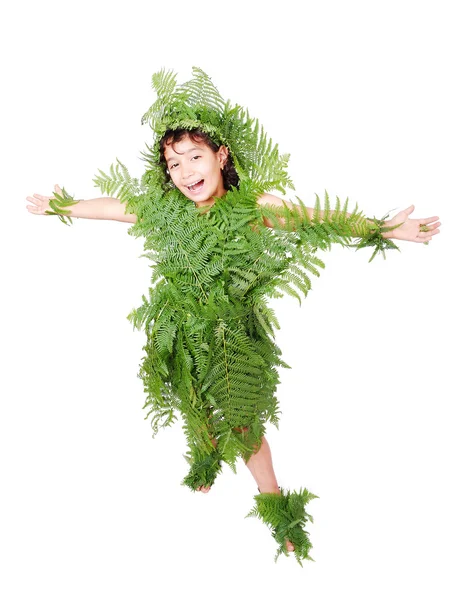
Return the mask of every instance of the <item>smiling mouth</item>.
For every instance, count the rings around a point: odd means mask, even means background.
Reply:
[[[190,185],[188,185],[186,186],[189,191],[194,192],[195,192],[201,189],[204,183],[204,179],[202,179]]]

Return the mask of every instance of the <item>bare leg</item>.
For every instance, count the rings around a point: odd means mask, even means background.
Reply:
[[[261,446],[258,452],[254,453],[245,464],[249,469],[255,480],[259,490],[262,493],[280,493],[273,467],[271,453],[269,445],[265,437],[263,437]],[[202,486],[196,489],[206,494],[210,489],[210,487]],[[217,441],[212,439],[213,444],[217,446]]]
[[[279,493],[279,489],[273,467],[271,453],[269,445],[265,437],[263,437],[260,449],[250,457],[246,464],[255,480],[259,490],[262,493]]]
[[[260,449],[250,457],[246,464],[257,484],[260,493],[273,493],[280,494],[280,493],[273,467],[271,453],[269,445],[265,437],[263,437]],[[293,544],[288,540],[286,540],[286,547],[289,552],[294,550]]]
[[[260,493],[273,493],[280,494],[280,492],[274,471],[271,454],[270,447],[265,437],[262,437],[262,442],[259,450],[252,455],[245,464],[249,469],[252,475],[255,480]],[[293,544],[288,540],[286,540],[286,549],[290,552],[294,550]],[[209,493],[210,487],[203,486],[196,489],[204,493]],[[217,440],[211,439],[216,448]]]

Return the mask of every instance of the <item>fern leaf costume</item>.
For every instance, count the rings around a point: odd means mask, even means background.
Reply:
[[[109,175],[101,170],[95,181],[102,191],[119,197],[138,218],[128,233],[144,237],[146,256],[154,263],[151,287],[141,306],[132,311],[129,318],[133,325],[146,331],[147,341],[139,374],[147,395],[146,406],[155,433],[162,427],[170,426],[180,414],[188,444],[187,459],[191,468],[183,482],[192,489],[213,484],[224,462],[234,470],[238,457],[249,458],[260,446],[267,422],[278,425],[279,408],[275,393],[279,381],[278,368],[287,367],[273,338],[278,322],[267,300],[287,293],[299,299],[311,288],[310,276],[317,276],[324,265],[316,255],[316,249],[327,249],[334,243],[349,245],[360,236],[359,246],[372,245],[383,251],[395,245],[382,237],[383,221],[368,221],[357,210],[347,213],[347,203],[336,202],[333,210],[326,195],[323,207],[318,198],[312,219],[299,199],[295,208],[260,206],[256,200],[266,191],[277,190],[282,193],[293,187],[287,171],[288,155],[282,155],[260,126],[242,107],[224,101],[205,73],[195,67],[192,80],[178,86],[173,72],[163,70],[152,77],[157,99],[143,118],[155,132],[155,143],[144,153],[147,169],[141,180],[132,178],[122,163],[111,167]],[[216,144],[228,146],[240,181],[239,187],[231,189],[207,211],[198,207],[167,181],[165,167],[161,165],[159,143],[168,130],[201,128]],[[267,524],[279,546],[277,554],[286,553],[284,539],[289,537],[294,544],[296,560],[309,558],[310,541],[303,527],[309,518],[304,507],[315,496],[305,490],[298,493],[258,494],[253,512]],[[272,221],[273,229],[264,226],[264,219]],[[60,198],[62,206],[68,206],[70,199]]]

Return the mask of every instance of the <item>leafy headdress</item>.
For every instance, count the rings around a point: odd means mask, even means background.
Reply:
[[[185,129],[191,130],[198,129],[204,132],[218,145],[224,145],[228,148],[240,180],[252,180],[257,189],[262,193],[275,189],[285,194],[285,188],[294,188],[287,171],[289,155],[279,153],[278,145],[273,143],[264,131],[258,120],[250,117],[248,110],[236,104],[224,100],[208,76],[200,68],[192,67],[193,78],[185,83],[178,85],[174,71],[163,69],[152,76],[153,88],[157,95],[156,100],[142,118],[142,123],[149,123],[156,136],[152,147],[147,146],[148,151],[144,155],[151,170],[163,170],[160,161],[160,140],[168,130]]]

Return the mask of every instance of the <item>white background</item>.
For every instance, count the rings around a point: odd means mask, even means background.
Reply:
[[[1,513],[1,597],[5,599],[149,599],[153,597],[278,597],[360,599],[451,598],[450,376],[451,152],[450,20],[446,1],[245,2],[237,0],[184,2],[18,2],[2,12],[2,243]],[[143,420],[144,393],[137,375],[145,334],[133,331],[125,317],[147,291],[151,271],[141,258],[142,242],[127,235],[128,224],[77,220],[70,229],[54,218],[29,215],[24,198],[33,192],[49,194],[57,182],[80,199],[99,196],[91,178],[119,157],[137,177],[143,172],[139,156],[151,134],[139,121],[153,100],[150,75],[162,67],[173,67],[185,81],[193,64],[206,70],[224,96],[249,107],[290,158],[298,195],[311,205],[316,193],[347,196],[370,216],[416,204],[415,216],[439,215],[444,223],[441,234],[428,246],[402,243],[401,250],[367,264],[371,252],[335,249],[326,257],[327,267],[301,308],[289,297],[275,303],[282,327],[277,339],[292,370],[282,372],[280,430],[270,427],[268,437],[280,486],[293,489],[305,486],[321,498],[311,503],[313,562],[301,569],[292,557],[273,562],[275,544],[262,522],[244,517],[253,505],[255,483],[242,463],[236,476],[227,468],[208,495],[195,494],[179,484],[187,471],[180,423],[152,439],[150,424]]]

